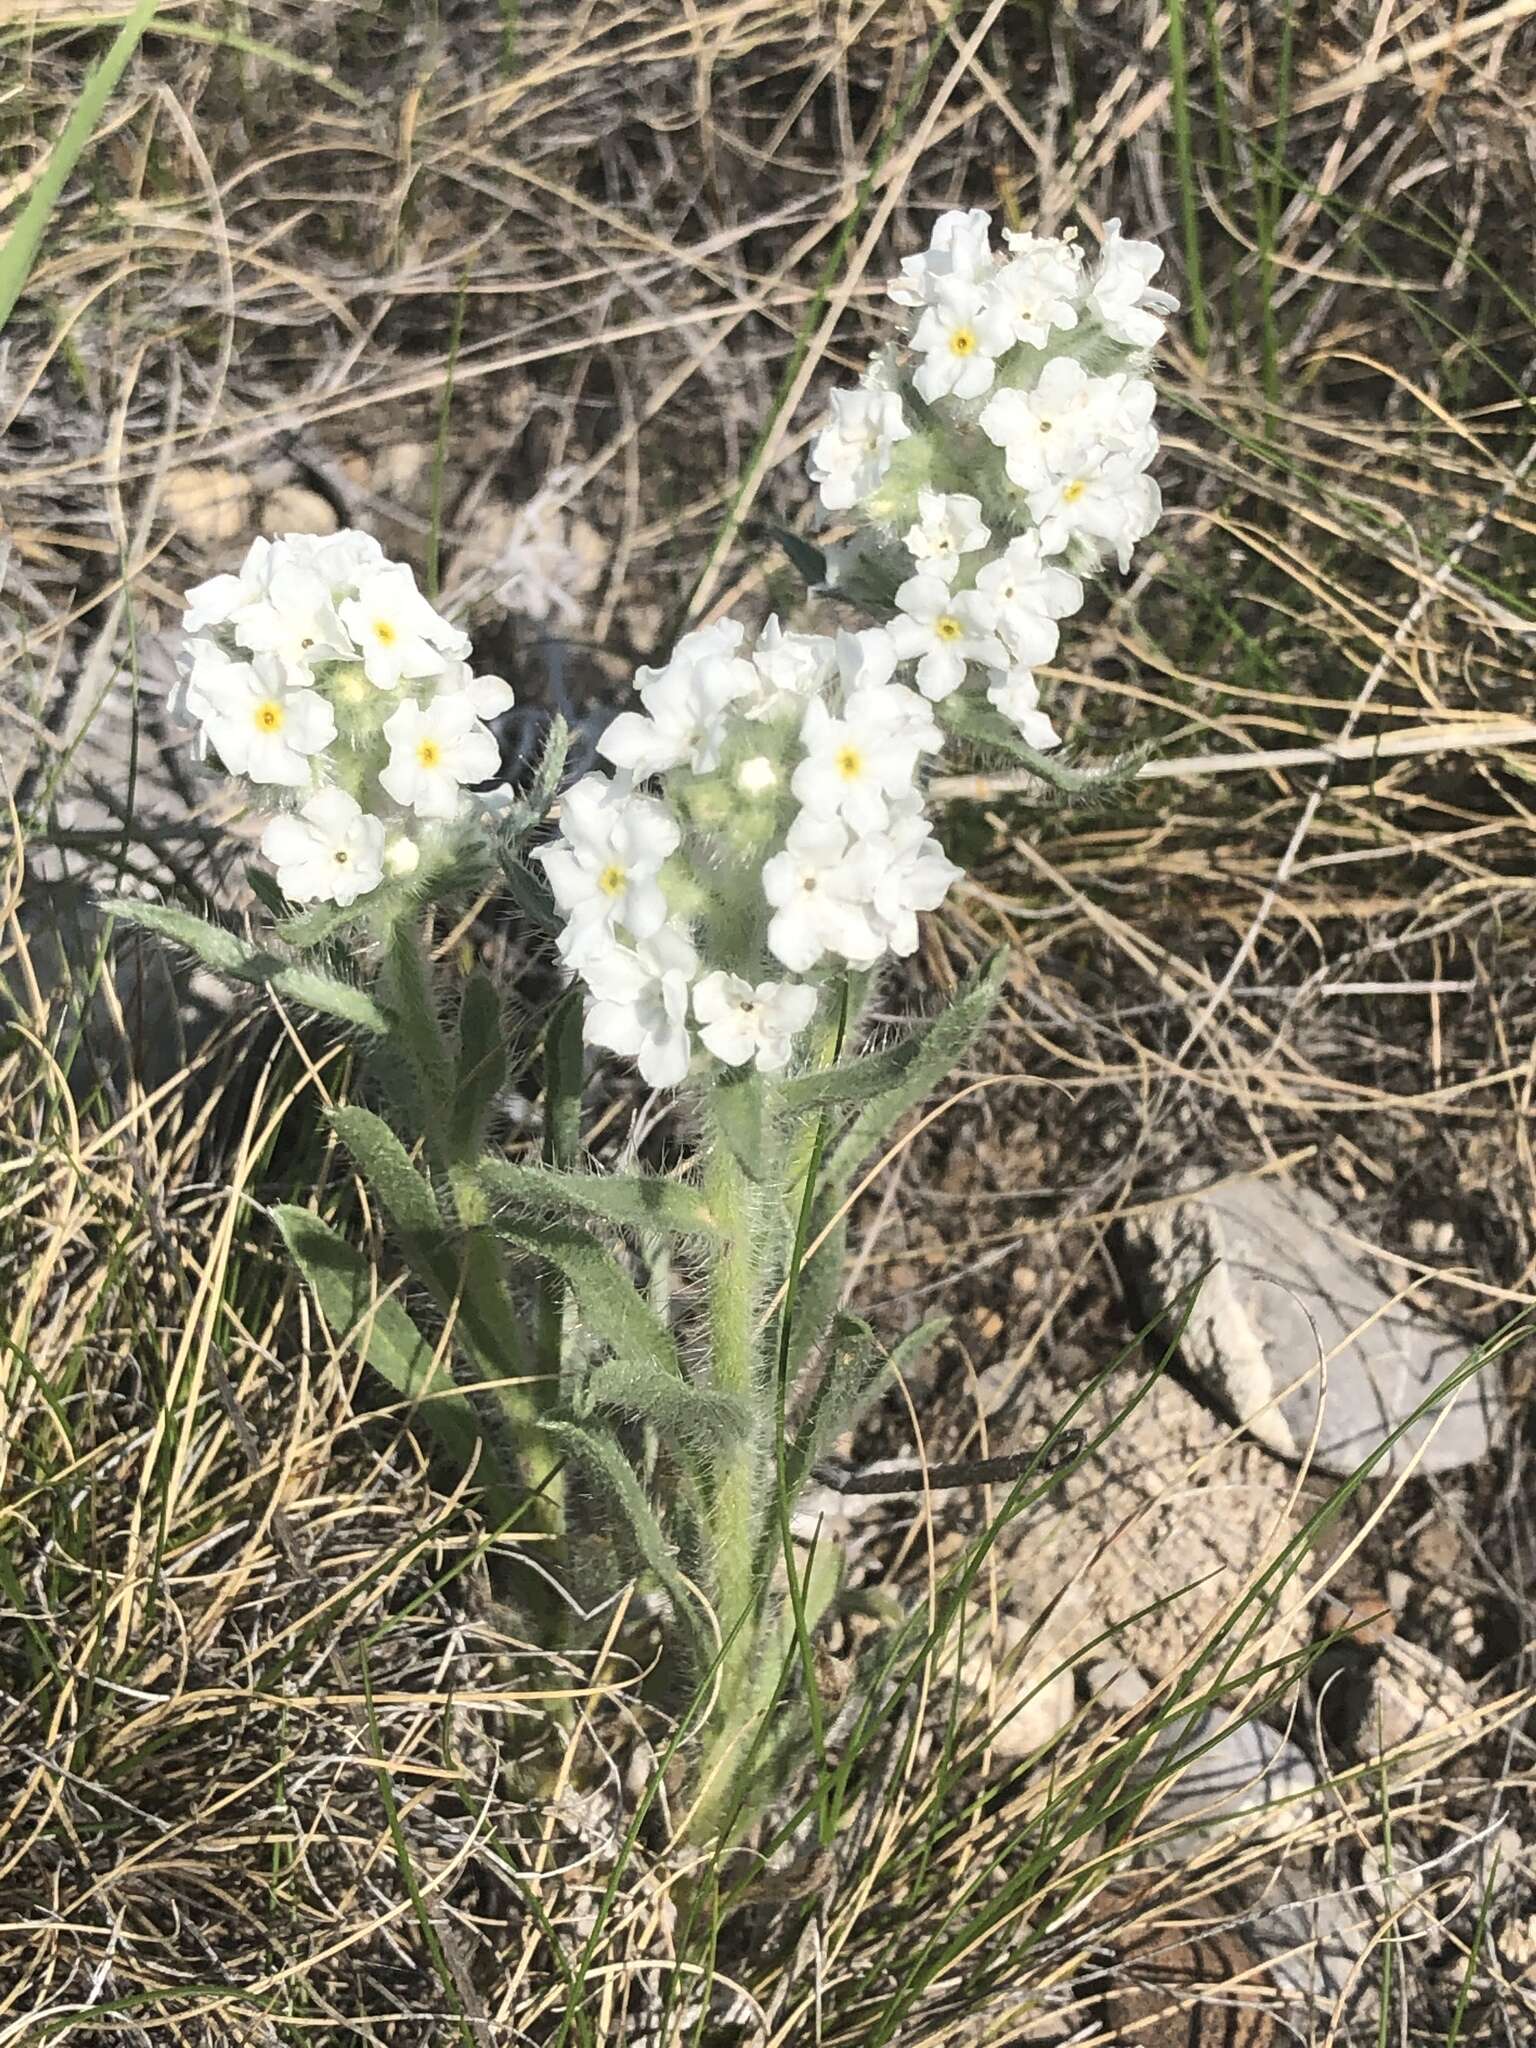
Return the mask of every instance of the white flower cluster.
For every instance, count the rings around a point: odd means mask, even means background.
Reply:
[[[585,988],[587,1041],[633,1057],[651,1086],[673,1086],[685,1079],[698,1049],[729,1066],[781,1071],[818,1010],[821,983],[838,967],[870,968],[888,953],[907,955],[917,947],[917,912],[937,907],[958,875],[931,832],[919,787],[920,764],[942,741],[925,696],[893,679],[902,657],[894,635],[881,628],[830,636],[785,632],[772,620],[749,648],[741,624],[729,619],[685,635],[664,667],[639,671],[640,709],[616,716],[597,745],[616,773],[590,772],[565,793],[558,840],[538,854],[564,922],[558,951]]]
[[[226,771],[275,794],[284,807],[266,825],[261,845],[291,900],[349,905],[390,878],[412,874],[424,855],[446,846],[491,799],[468,791],[497,775],[501,751],[486,722],[513,706],[513,691],[500,679],[470,672],[468,638],[442,618],[419,591],[409,567],[388,561],[372,536],[347,530],[330,536],[294,535],[254,541],[238,573],[216,576],[187,593],[178,708],[198,724],[201,748],[212,751]]]
[[[993,705],[1034,748],[1053,747],[1059,739],[1040,707],[1035,671],[1057,652],[1058,622],[1083,604],[1082,579],[1112,553],[1122,569],[1161,515],[1160,495],[1148,469],[1158,449],[1146,361],[1177,301],[1150,283],[1163,258],[1154,245],[1122,239],[1119,221],[1109,221],[1099,258],[1090,263],[1075,240],[1004,231],[1005,252],[994,249],[987,213],[955,211],[938,219],[928,251],[906,258],[888,294],[910,313],[905,344],[874,357],[860,386],[832,394],[832,419],[813,442],[809,469],[827,513],[855,511],[864,529],[833,566],[834,581],[850,595],[896,608],[890,631],[903,660],[916,660],[918,689],[937,702],[977,677]]]

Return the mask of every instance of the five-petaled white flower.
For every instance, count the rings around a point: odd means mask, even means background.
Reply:
[[[765,864],[762,879],[765,899],[775,913],[766,932],[769,952],[793,973],[802,973],[814,967],[829,951],[854,966],[873,966],[885,949],[883,938],[873,925],[862,897],[865,878],[848,856],[855,842],[843,822],[805,810],[788,829],[784,849]]]
[[[902,259],[900,277],[887,285],[888,294],[896,303],[914,308],[932,303],[939,289],[948,282],[980,284],[991,275],[997,260],[990,241],[991,217],[982,209],[947,211],[935,223],[928,250]]]
[[[1013,320],[1007,307],[998,302],[989,286],[946,280],[938,284],[932,301],[925,309],[912,336],[912,348],[924,358],[912,380],[920,396],[930,404],[948,395],[963,400],[978,398],[993,385],[997,359],[1012,347],[1014,340]]]
[[[754,664],[735,653],[744,629],[729,619],[684,635],[663,667],[641,667],[637,672],[637,686],[645,713],[623,712],[611,721],[596,744],[598,753],[639,780],[682,764],[695,774],[707,773],[718,765],[729,706],[756,693],[759,680]]]
[[[385,831],[382,821],[365,813],[353,797],[338,789],[325,789],[310,797],[296,813],[283,813],[269,820],[261,839],[261,852],[275,867],[278,886],[294,902],[332,902],[345,907],[372,890],[382,880]]]
[[[808,472],[819,489],[822,505],[829,510],[847,509],[876,490],[889,467],[895,444],[909,437],[913,429],[905,422],[900,396],[892,390],[862,386],[832,392],[831,400],[832,420],[813,441]]]
[[[754,985],[742,977],[717,970],[704,976],[693,988],[693,1008],[704,1047],[728,1066],[741,1066],[753,1062],[764,1072],[780,1071],[787,1065],[795,1038],[809,1025],[817,1006],[817,991],[805,983],[761,981]]]
[[[1177,297],[1149,283],[1163,262],[1162,252],[1151,243],[1123,239],[1118,218],[1105,222],[1105,236],[1100,265],[1088,295],[1088,303],[1107,334],[1133,348],[1152,348],[1163,338],[1166,316],[1178,310]]]
[[[978,591],[954,593],[940,576],[923,573],[908,579],[895,593],[900,612],[889,628],[901,658],[918,660],[917,686],[929,700],[940,701],[962,685],[970,661],[993,666],[1006,666],[1007,653],[998,637],[995,611],[987,598]]]
[[[441,674],[445,655],[461,659],[469,652],[469,640],[441,618],[418,589],[408,565],[394,563],[367,575],[356,596],[340,603],[340,617],[357,648],[369,681],[379,688],[394,689],[404,680],[420,680]]]
[[[1078,538],[1115,551],[1122,572],[1129,567],[1133,546],[1154,529],[1161,512],[1161,496],[1155,480],[1145,473],[1133,455],[1117,453],[1094,460],[1091,453],[1079,468],[1051,476],[1027,495],[1030,514],[1037,523],[1041,548],[1048,553],[1060,553]]]
[[[588,1042],[636,1059],[642,1077],[655,1088],[677,1087],[687,1075],[692,1051],[688,1023],[690,987],[698,967],[698,954],[686,934],[666,924],[632,946],[612,946],[588,962],[582,972],[590,994],[583,1027]]]
[[[887,821],[889,799],[912,788],[920,744],[905,713],[910,693],[894,685],[870,685],[849,694],[840,716],[832,713],[822,698],[810,701],[799,734],[804,755],[791,780],[792,795],[809,811],[822,818],[842,817],[857,832],[876,831]]]
[[[1079,468],[1095,451],[1136,453],[1143,466],[1155,451],[1156,441],[1149,428],[1156,395],[1149,381],[1119,373],[1094,377],[1073,357],[1056,357],[1047,362],[1032,390],[1000,390],[989,399],[978,419],[983,432],[1003,451],[1007,475],[1022,490],[1034,489],[1051,477]]]
[[[904,536],[905,546],[919,569],[953,583],[963,555],[986,547],[991,537],[978,499],[966,494],[947,494],[921,487],[918,494],[918,519]]]
[[[437,696],[424,704],[413,698],[404,699],[384,724],[383,733],[390,746],[389,762],[379,774],[379,783],[393,800],[422,818],[449,819],[460,810],[462,789],[467,784],[490,780],[500,767],[500,748],[481,720],[473,694],[462,691]]]
[[[1081,292],[1081,255],[1075,243],[1004,230],[1010,256],[994,277],[991,287],[998,303],[1008,311],[1015,340],[1039,349],[1049,346],[1053,330],[1071,330],[1078,324],[1078,303]]]
[[[226,770],[260,783],[305,788],[314,780],[314,760],[336,736],[336,720],[331,706],[310,684],[307,674],[296,679],[276,655],[257,654],[249,662],[229,659],[211,644],[199,650],[182,696],[185,708],[200,724]]]
[[[537,853],[559,908],[568,919],[558,945],[562,958],[578,969],[617,943],[620,926],[636,941],[652,937],[666,922],[668,904],[658,878],[664,863],[681,843],[678,822],[662,803],[635,793],[599,773],[589,773],[567,790],[562,800],[559,841]]]
[[[1059,745],[1060,739],[1047,715],[1039,709],[1039,692],[1032,672],[1026,667],[1017,667],[1005,673],[996,674],[988,687],[987,696],[992,705],[1015,727],[1026,744],[1044,752]]]
[[[916,950],[918,940],[917,912],[936,909],[963,871],[948,859],[932,831],[919,798],[914,795],[893,806],[885,829],[859,842],[853,863],[862,880],[862,893],[871,921],[891,951],[904,958]]]

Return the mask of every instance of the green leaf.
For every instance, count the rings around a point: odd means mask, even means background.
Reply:
[[[517,845],[547,817],[565,770],[572,739],[571,731],[563,717],[555,713],[547,730],[537,765],[524,794],[512,803],[504,818],[501,833],[501,849],[503,861],[514,858]]]
[[[791,529],[775,525],[770,529],[793,566],[811,590],[824,588],[827,576],[827,563],[824,551]]]
[[[550,936],[558,935],[564,923],[556,908],[553,897],[542,877],[509,850],[503,849],[501,856],[501,864],[509,895],[514,905],[530,923]]]
[[[453,1076],[449,1054],[437,1013],[435,993],[425,949],[411,919],[402,919],[389,934],[379,988],[386,1008],[398,1027],[395,1036],[414,1068],[436,1126],[427,1128],[428,1141],[446,1130]]]
[[[381,1118],[362,1107],[344,1107],[331,1111],[328,1118],[401,1234],[431,1237],[442,1229],[442,1212],[430,1184],[413,1163],[404,1144]]]
[[[157,10],[158,0],[138,0],[104,57],[87,75],[62,130],[0,250],[0,331],[4,330],[32,268],[45,227],[122,74]]]
[[[272,875],[265,870],[249,863],[245,871],[247,885],[252,893],[269,913],[279,919],[287,916],[289,907],[287,901]]]
[[[386,1015],[366,992],[351,983],[303,966],[268,963],[258,977],[283,996],[351,1027],[377,1037],[388,1035],[389,1021]]]
[[[979,972],[970,977],[945,1008],[911,1034],[912,1047],[896,1083],[871,1097],[854,1117],[828,1160],[827,1181],[834,1190],[846,1187],[860,1164],[906,1114],[920,1106],[964,1056],[991,1016],[1009,966],[1008,949],[999,949]]]
[[[494,1104],[506,1084],[507,1054],[500,999],[493,980],[478,968],[466,981],[460,1002],[449,1143],[456,1157],[467,1159],[478,1153]]]
[[[553,1266],[570,1287],[583,1322],[623,1362],[652,1367],[682,1382],[684,1378],[674,1338],[612,1254],[590,1233],[573,1225],[527,1218],[496,1218],[494,1226],[499,1236]]]
[[[662,1177],[605,1175],[560,1171],[553,1168],[487,1160],[479,1169],[491,1195],[531,1211],[600,1219],[620,1227],[684,1237],[695,1236],[718,1239],[723,1233],[697,1190],[685,1184]]]
[[[112,916],[135,925],[189,951],[206,966],[233,979],[270,986],[276,993],[357,1029],[379,1037],[388,1034],[388,1018],[368,994],[351,983],[287,961],[194,914],[172,906],[119,897],[103,898],[101,908]]]
[[[397,1300],[379,1294],[373,1270],[351,1245],[313,1212],[285,1203],[272,1211],[287,1248],[314,1295],[327,1324],[339,1340],[352,1341],[366,1362],[405,1400],[413,1404],[424,1426],[459,1469],[468,1470],[488,1456],[471,1402]]]
[[[248,963],[261,957],[254,948],[235,934],[196,915],[171,906],[122,897],[101,898],[101,909],[111,916],[137,926],[184,948],[212,970],[237,978],[246,978]]]
[[[837,1438],[853,1427],[884,1379],[896,1373],[947,1328],[949,1317],[932,1318],[902,1340],[892,1353],[884,1351],[865,1322],[852,1316],[837,1317],[819,1381],[785,1461],[791,1498]]]
[[[544,1037],[543,1157],[548,1166],[564,1169],[574,1167],[580,1155],[580,1115],[585,1073],[582,1029],[584,1001],[580,988],[572,988],[561,998],[550,1018]]]
[[[551,1439],[607,1497],[618,1513],[613,1522],[621,1537],[627,1539],[632,1562],[650,1571],[668,1594],[697,1664],[707,1665],[713,1648],[700,1614],[697,1599],[683,1579],[675,1557],[640,1482],[608,1429],[554,1418],[546,1426]]]
[[[1132,749],[1100,765],[1072,763],[1031,748],[1000,713],[964,692],[956,692],[938,707],[939,719],[951,732],[987,753],[998,754],[1019,764],[1037,777],[1042,786],[1065,798],[1110,798],[1133,783],[1152,750],[1149,745]]]
[[[615,1360],[596,1367],[587,1379],[586,1396],[594,1407],[614,1409],[657,1430],[664,1440],[680,1442],[701,1452],[712,1453],[742,1445],[752,1436],[753,1417],[745,1401],[691,1384],[649,1364]]]
[[[805,1363],[823,1342],[836,1314],[841,1296],[847,1248],[847,1223],[845,1217],[834,1224],[821,1246],[801,1266],[793,1297],[787,1368],[787,1385],[793,1388]],[[818,1236],[825,1223],[826,1204],[819,1204],[812,1216],[812,1237]]]
[[[755,1073],[745,1070],[720,1076],[709,1090],[709,1111],[719,1135],[745,1174],[756,1183],[765,1176],[768,1133],[763,1084]]]

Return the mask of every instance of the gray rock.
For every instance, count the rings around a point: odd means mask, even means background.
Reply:
[[[1380,1916],[1364,1888],[1341,1893],[1314,1887],[1305,1872],[1283,1866],[1266,1885],[1263,1903],[1242,1918],[1244,1937],[1269,1960],[1272,1979],[1287,2001],[1278,2008],[1282,2019],[1305,2027],[1329,2020],[1360,2019],[1375,2006],[1375,1975],[1367,1957],[1368,1944],[1379,1929]],[[1297,2039],[1322,2038],[1303,2029]]]
[[[1244,1840],[1268,1834],[1288,1836],[1308,1820],[1318,1779],[1310,1761],[1292,1742],[1261,1721],[1236,1719],[1229,1713],[1206,1711],[1163,1732],[1148,1754],[1148,1775],[1168,1771],[1186,1757],[1188,1761],[1162,1786],[1142,1825],[1160,1830],[1179,1823],[1177,1833],[1161,1835],[1153,1846],[1160,1861],[1180,1862],[1199,1852],[1205,1838],[1241,1820]]]
[[[1271,1451],[1347,1477],[1465,1362],[1471,1346],[1392,1294],[1348,1239],[1348,1223],[1319,1195],[1265,1179],[1243,1177],[1138,1218],[1129,1235],[1157,1303],[1168,1304],[1211,1264],[1180,1341],[1183,1359],[1226,1409]],[[1481,1459],[1503,1431],[1499,1383],[1491,1368],[1462,1384],[1449,1398],[1405,1430],[1374,1469],[1381,1477],[1401,1470],[1421,1447],[1420,1471],[1443,1471]]]

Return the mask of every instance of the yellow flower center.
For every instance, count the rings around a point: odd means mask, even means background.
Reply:
[[[415,752],[418,763],[423,769],[430,770],[436,769],[441,765],[442,751],[439,742],[431,738],[424,738],[417,743]]]
[[[257,705],[254,714],[254,723],[257,730],[264,734],[275,734],[281,730],[285,721],[285,714],[282,705],[275,700],[265,700]]]
[[[974,354],[978,345],[977,337],[974,331],[968,328],[963,327],[955,330],[950,336],[949,345],[951,353],[958,357],[968,357]]]
[[[598,877],[598,887],[603,894],[613,897],[621,893],[625,885],[625,870],[617,864],[609,864]]]
[[[372,628],[375,639],[384,646],[392,646],[398,638],[397,630],[389,620],[376,620]]]
[[[333,863],[340,867],[348,866],[350,859],[350,852],[344,848],[335,848],[332,855]]]
[[[943,615],[935,620],[934,630],[937,638],[946,642],[954,642],[963,636],[963,628],[960,621],[952,615]]]
[[[850,744],[840,749],[836,757],[836,767],[839,774],[846,780],[856,779],[863,771],[864,764],[863,757],[859,750]]]
[[[1080,479],[1073,481],[1065,486],[1062,493],[1063,501],[1068,504],[1074,504],[1080,500],[1086,491],[1087,485],[1085,481]]]

